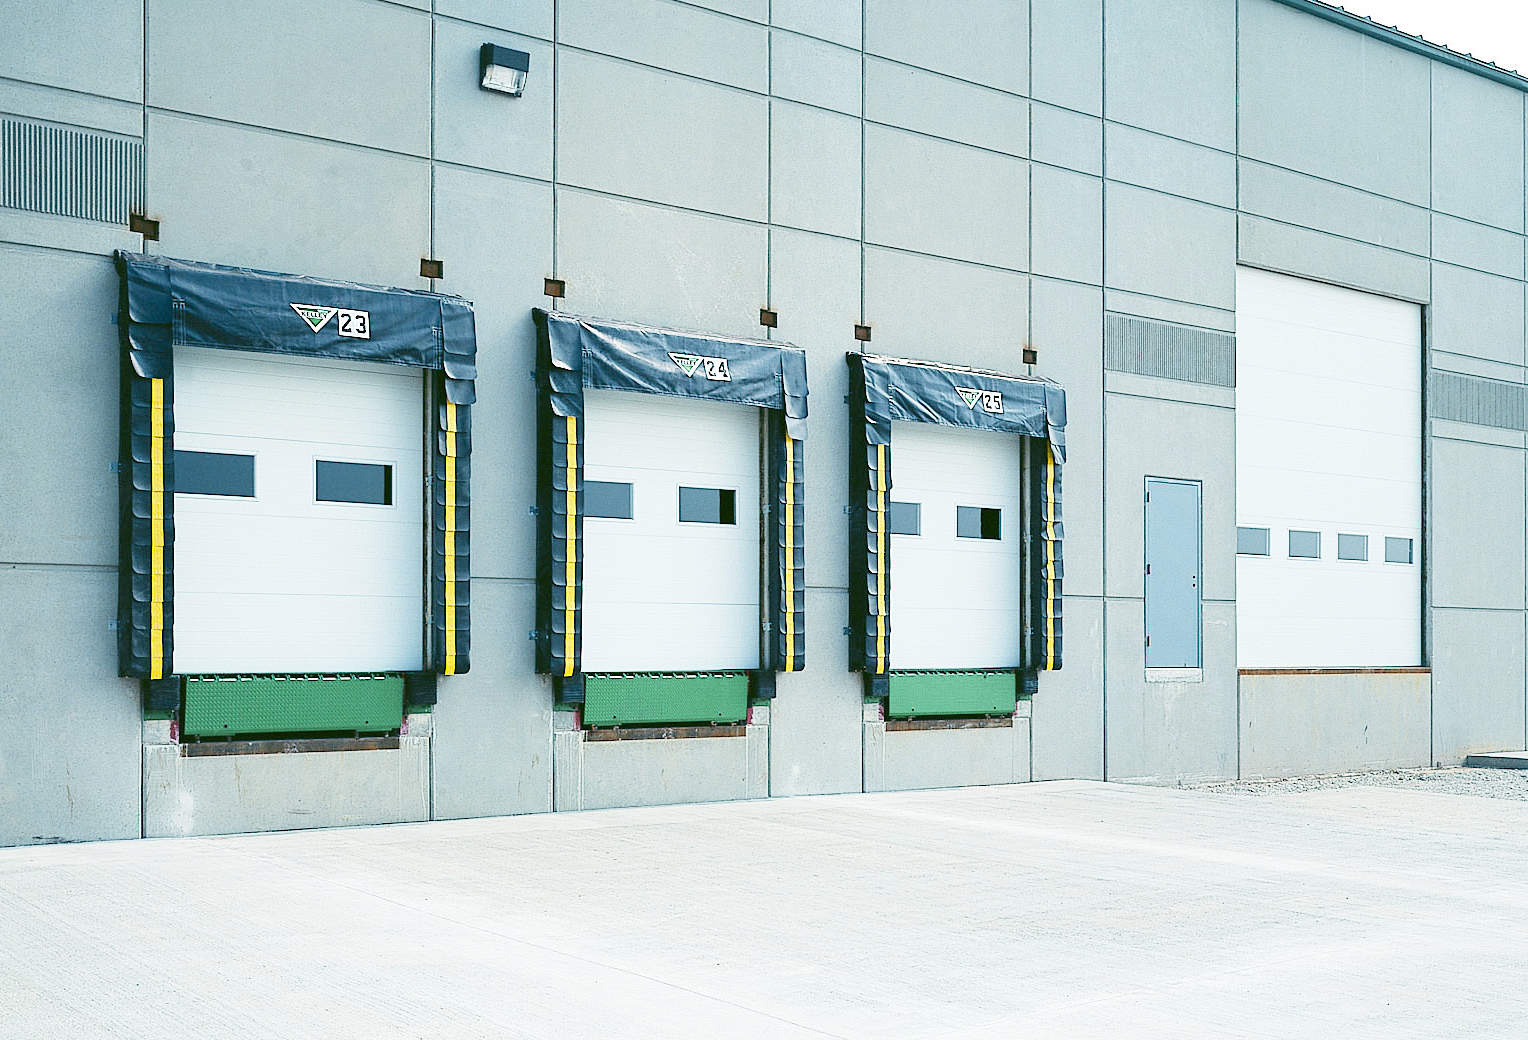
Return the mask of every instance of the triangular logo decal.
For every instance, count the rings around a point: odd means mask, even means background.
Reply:
[[[979,390],[957,387],[957,392],[968,407],[973,409],[982,396]]]
[[[319,332],[337,312],[337,308],[291,303],[291,307],[315,333]]]
[[[678,354],[670,352],[669,357],[687,377],[692,377],[703,361],[703,357],[686,354]]]

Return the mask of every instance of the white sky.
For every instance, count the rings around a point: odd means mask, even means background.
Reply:
[[[1424,37],[1429,41],[1528,74],[1528,4],[1521,0],[1330,0],[1352,12]]]

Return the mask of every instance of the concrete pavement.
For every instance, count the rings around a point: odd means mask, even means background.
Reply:
[[[1361,787],[1244,799],[1208,792],[1065,782],[1007,787],[620,810],[349,830],[0,849],[0,1037],[143,1038],[535,1037],[708,1038],[1264,1037],[1521,1037],[1528,1034],[1528,802]]]

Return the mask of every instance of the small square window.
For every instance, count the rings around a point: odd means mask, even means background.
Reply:
[[[1237,551],[1238,555],[1271,556],[1271,529],[1255,527],[1237,527]]]
[[[1288,535],[1288,555],[1292,558],[1320,558],[1320,533],[1315,531],[1307,531],[1289,530]]]
[[[631,483],[593,481],[585,481],[584,486],[584,511],[586,517],[598,518],[633,519],[633,487]]]
[[[1385,540],[1385,562],[1390,563],[1413,564],[1413,539],[1387,536]]]
[[[889,503],[888,518],[888,526],[890,534],[917,536],[921,534],[921,503],[894,502]]]
[[[183,494],[254,498],[255,494],[255,459],[252,455],[176,450],[174,454],[174,476],[175,492]]]
[[[686,522],[731,525],[736,525],[736,492],[730,489],[679,487],[679,521]]]
[[[1367,535],[1346,534],[1338,533],[1337,556],[1339,560],[1363,562],[1368,560],[1368,539]]]
[[[1001,540],[1001,509],[984,507],[957,506],[956,515],[956,537],[986,540]]]
[[[393,501],[393,467],[389,465],[318,460],[315,465],[315,496],[317,501],[324,502],[382,505],[391,505]]]

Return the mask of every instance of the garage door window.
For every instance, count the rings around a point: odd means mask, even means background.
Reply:
[[[892,501],[889,505],[888,520],[890,532],[895,535],[917,536],[921,534],[921,503]]]
[[[729,525],[736,525],[736,490],[730,489],[679,487],[679,510],[678,517],[680,522]]]
[[[318,460],[315,465],[315,498],[320,502],[380,505],[393,505],[393,469],[391,465]]]
[[[633,487],[632,483],[599,481],[586,481],[584,486],[585,508],[585,515],[590,518],[624,519],[628,520],[633,519]]]
[[[188,494],[233,497],[255,497],[255,455],[183,450],[175,450],[174,455],[177,494]]]
[[[998,508],[958,506],[956,510],[956,535],[960,538],[987,540],[1002,540],[1002,510]]]

